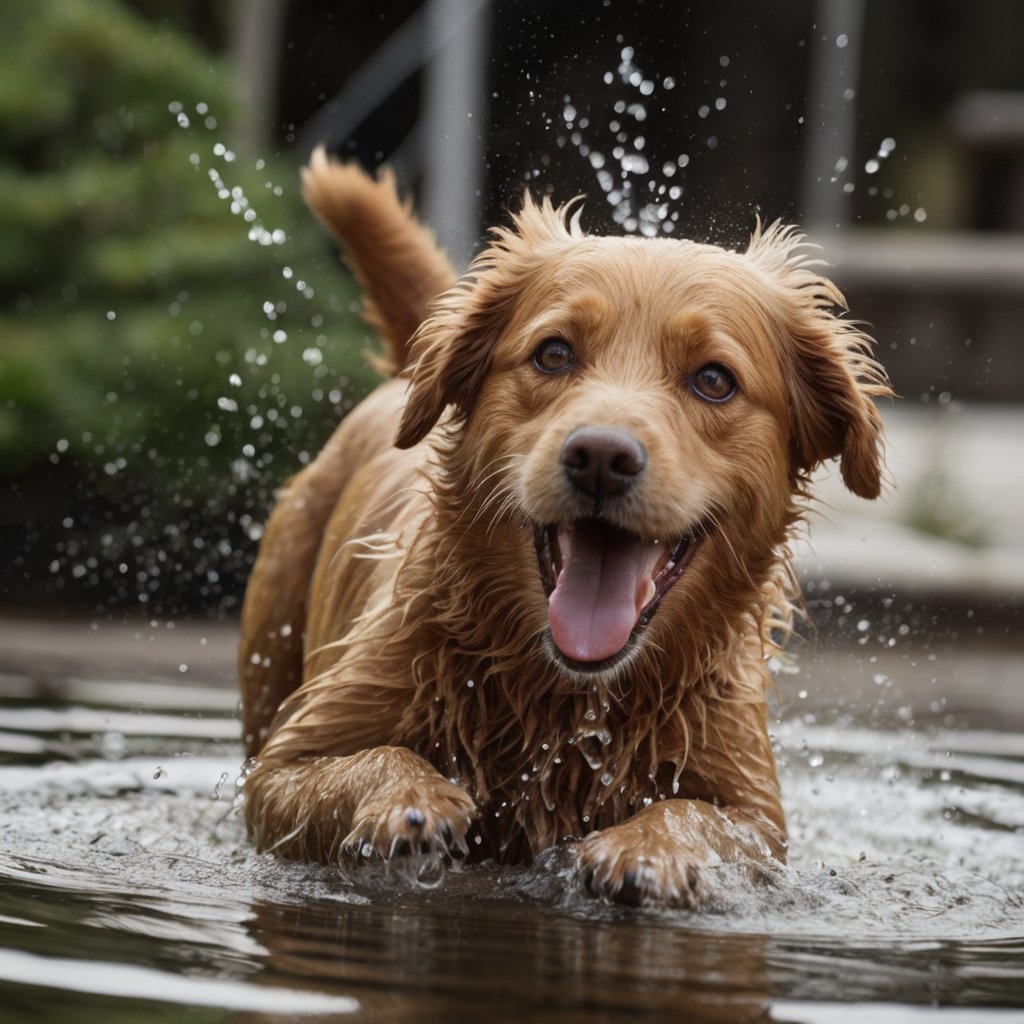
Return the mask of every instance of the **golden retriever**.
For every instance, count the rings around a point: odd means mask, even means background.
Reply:
[[[525,197],[512,229],[495,229],[489,245],[460,280],[385,175],[375,180],[318,152],[304,173],[307,202],[342,244],[397,373],[347,416],[314,463],[286,483],[270,519],[245,598],[240,655],[245,743],[254,765],[244,785],[247,826],[257,848],[292,858],[450,863],[450,857],[523,862],[556,843],[574,843],[580,875],[592,892],[622,901],[693,907],[705,900],[712,864],[766,865],[786,858],[786,830],[766,718],[767,661],[789,635],[797,595],[786,546],[806,507],[808,476],[821,461],[838,457],[846,486],[867,499],[880,493],[881,422],[871,398],[890,393],[867,338],[842,317],[842,297],[805,256],[800,237],[786,227],[757,228],[745,253],[679,240],[587,236],[572,209]]]

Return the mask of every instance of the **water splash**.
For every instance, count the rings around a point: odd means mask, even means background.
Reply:
[[[918,224],[924,223],[928,216],[926,208],[922,205],[905,202],[895,203],[895,192],[891,187],[875,184],[876,177],[880,175],[885,163],[897,148],[896,140],[891,137],[886,137],[881,140],[875,153],[863,163],[862,170],[867,179],[862,186],[869,197],[878,198],[894,203],[885,210],[885,219],[891,222],[910,216]],[[833,168],[829,179],[831,183],[840,187],[844,193],[851,194],[859,189],[855,166],[850,157],[843,155],[838,158]],[[848,99],[854,98],[851,93]]]
[[[563,96],[560,112],[551,121],[559,123],[561,130],[555,139],[559,148],[571,147],[585,160],[612,211],[612,219],[626,233],[652,238],[673,233],[681,215],[678,205],[687,191],[683,173],[692,160],[688,152],[657,156],[651,155],[644,126],[652,111],[657,111],[659,94],[676,88],[676,78],[664,75],[660,83],[637,65],[635,48],[623,44],[617,69],[604,74],[602,80],[610,93],[599,108],[612,114],[606,118],[582,111],[569,94]],[[706,121],[727,107],[727,98],[721,93],[696,109],[697,120]],[[703,145],[712,149],[718,146],[717,135],[705,133],[702,125]],[[729,58],[723,56],[720,66],[727,67]],[[724,90],[728,81],[721,79],[718,88]],[[690,142],[700,146],[700,138],[694,137]]]

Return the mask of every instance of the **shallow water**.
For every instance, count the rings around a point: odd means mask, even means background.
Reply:
[[[578,890],[566,850],[527,870],[479,866],[451,874],[442,887],[428,891],[376,867],[347,877],[333,869],[280,862],[249,850],[233,800],[240,759],[233,692],[219,687],[115,681],[64,680],[44,700],[34,682],[19,675],[0,678],[0,1002],[5,1022],[99,1016],[106,1021],[264,1019],[309,1015],[357,1020],[613,1021],[618,1020],[955,1021],[1024,1020],[1024,746],[1020,712],[1008,707],[1003,731],[968,729],[944,716],[896,729],[857,725],[835,714],[827,725],[798,701],[774,725],[792,839],[793,861],[764,887],[721,876],[715,906],[708,914],[625,910],[598,903]]]

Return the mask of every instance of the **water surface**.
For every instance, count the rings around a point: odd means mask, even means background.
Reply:
[[[48,697],[27,675],[0,678],[0,1001],[6,1022],[102,1017],[103,1021],[340,1018],[360,1021],[537,1020],[1001,1021],[1024,1019],[1024,754],[1021,714],[1009,706],[999,728],[968,728],[949,714],[909,714],[894,696],[870,714],[822,713],[798,696],[804,681],[783,679],[779,689],[793,693],[774,725],[793,850],[792,863],[761,888],[723,875],[715,907],[703,914],[612,908],[580,892],[565,850],[525,870],[482,865],[451,874],[439,889],[422,889],[382,867],[346,875],[332,868],[286,863],[250,851],[237,810],[234,786],[241,760],[234,692],[224,687],[136,681],[50,680]]]

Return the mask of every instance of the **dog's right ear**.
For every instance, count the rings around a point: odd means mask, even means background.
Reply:
[[[422,441],[450,406],[455,423],[466,422],[491,365],[492,355],[531,276],[540,268],[539,251],[548,245],[582,237],[576,216],[569,218],[571,204],[555,209],[546,197],[539,205],[526,193],[521,211],[514,218],[514,229],[494,228],[489,246],[474,261],[464,277],[434,302],[431,315],[417,330],[411,342],[410,391],[395,443],[398,448],[409,448]]]
[[[427,435],[449,406],[453,407],[453,416],[464,421],[468,416],[490,365],[491,355],[506,323],[511,304],[508,298],[504,300],[482,279],[467,275],[435,303],[433,314],[416,331],[410,344],[411,361],[409,397],[401,419],[395,445],[404,449],[416,445]]]

